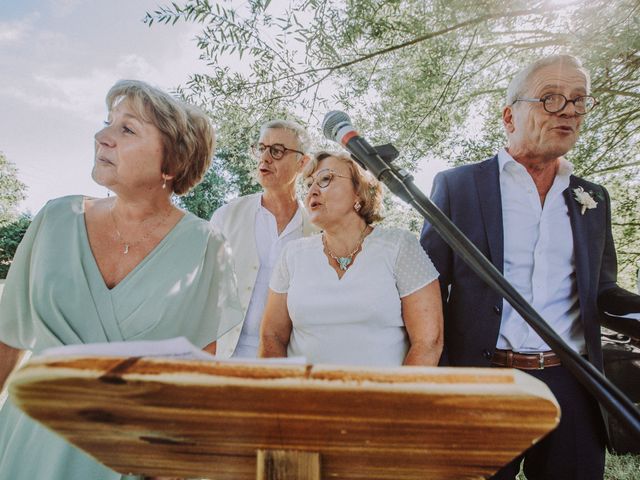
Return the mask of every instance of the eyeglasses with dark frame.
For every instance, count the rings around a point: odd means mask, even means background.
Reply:
[[[545,111],[549,113],[557,113],[563,110],[568,103],[573,103],[576,115],[584,115],[590,112],[599,103],[595,97],[588,95],[579,96],[571,100],[567,99],[563,94],[548,94],[538,98],[517,98],[512,104],[512,105],[519,101],[534,102],[541,102]]]
[[[268,150],[271,157],[275,160],[280,160],[285,156],[287,152],[294,152],[299,154],[304,155],[304,152],[288,148],[283,145],[278,143],[270,145],[259,143],[260,144],[250,146],[254,157],[261,158],[265,151]]]
[[[308,192],[312,187],[314,183],[318,185],[321,189],[327,188],[335,176],[336,177],[351,179],[352,177],[339,174],[333,170],[328,168],[317,171],[315,175],[309,176],[304,180],[303,185],[305,192]]]

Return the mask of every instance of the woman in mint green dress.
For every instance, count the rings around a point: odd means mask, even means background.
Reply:
[[[51,200],[35,217],[16,254],[7,278],[0,306],[0,387],[23,352],[28,350],[36,354],[49,347],[82,343],[162,339],[183,336],[204,349],[241,320],[233,273],[224,239],[204,221],[175,207],[171,201],[171,194],[184,194],[198,182],[209,166],[214,144],[213,132],[207,117],[201,112],[142,82],[120,80],[107,94],[108,120],[95,136],[95,162],[92,175],[95,181],[113,191],[117,196],[100,199],[72,196]],[[107,468],[23,414],[7,400],[0,410],[0,479],[23,480],[105,480],[126,478]]]

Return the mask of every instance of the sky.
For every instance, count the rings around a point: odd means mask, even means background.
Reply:
[[[100,197],[107,196],[107,190],[95,184],[91,178],[93,159],[93,136],[107,117],[103,99],[110,87],[121,78],[140,79],[166,90],[172,90],[188,81],[190,74],[207,72],[210,68],[200,60],[195,38],[199,26],[180,22],[172,26],[155,24],[150,28],[142,22],[146,12],[169,2],[153,0],[0,0],[0,149],[17,168],[19,179],[28,186],[27,199],[19,205],[19,210],[35,214],[49,199],[72,194],[81,194]],[[416,183],[428,195],[433,177],[444,165],[431,165],[416,176]]]

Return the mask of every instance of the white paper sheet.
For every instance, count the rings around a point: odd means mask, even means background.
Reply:
[[[198,348],[183,336],[170,339],[157,341],[133,341],[102,343],[82,344],[61,346],[47,349],[41,352],[40,356],[84,356],[123,357],[152,357],[173,358],[183,360],[199,360],[232,363],[286,364],[294,364],[303,365],[307,363],[305,357],[275,358],[244,358],[222,359],[214,356]]]

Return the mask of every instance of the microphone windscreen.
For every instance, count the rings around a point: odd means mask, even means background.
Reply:
[[[340,129],[341,128],[347,125],[351,125],[351,121],[348,115],[341,111],[330,111],[325,116],[323,120],[322,127],[323,133],[326,138],[330,140],[340,142],[340,139],[337,138],[337,134]]]

